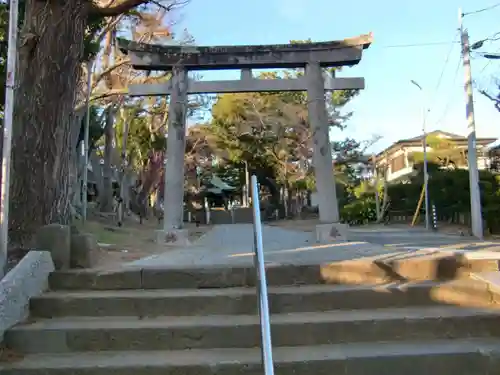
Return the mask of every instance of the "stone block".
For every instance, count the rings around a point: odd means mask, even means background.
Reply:
[[[35,241],[37,250],[49,251],[51,255],[56,269],[66,269],[70,267],[71,251],[71,234],[69,226],[58,224],[50,224],[40,228],[37,233]]]
[[[228,224],[232,224],[233,220],[232,215],[230,211],[222,210],[210,210],[210,224],[217,225]]]
[[[197,209],[199,210],[185,211],[184,212],[184,222],[190,222],[199,224],[203,225],[206,224],[206,213],[204,209]],[[191,219],[191,220],[188,219],[192,218]]]
[[[98,255],[99,249],[98,243],[96,239],[92,234],[84,233],[80,233],[76,234],[71,234],[71,249],[70,264],[71,268],[91,268],[95,266],[97,262]]]
[[[189,246],[190,244],[189,237],[189,233],[188,229],[173,229],[166,232],[163,230],[159,230],[155,231],[156,237],[155,239],[158,244],[164,244],[174,246]]]
[[[3,339],[4,332],[11,327],[27,318],[29,311],[29,302],[31,298],[39,296],[48,288],[48,281],[49,275],[54,269],[54,265],[50,253],[46,251],[30,251],[5,277],[0,280],[0,343]]]
[[[238,224],[239,223],[253,223],[253,209],[250,207],[241,207],[243,208],[238,208],[233,210],[234,223]]]
[[[348,224],[336,223],[331,223],[329,224],[320,224],[316,226],[316,241],[319,243],[344,242],[348,240],[348,231],[349,227]]]

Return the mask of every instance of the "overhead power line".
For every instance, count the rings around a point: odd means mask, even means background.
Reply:
[[[431,103],[431,106],[437,94],[441,84],[449,62],[453,48],[455,43],[459,43],[458,42],[457,38],[456,40],[451,43],[450,42],[450,47],[446,56],[445,62],[440,75],[438,79],[438,81],[434,90],[433,99]]]
[[[444,110],[441,116],[437,122],[436,120],[436,124],[438,124],[442,122],[447,115],[449,111],[452,101],[453,97],[454,96],[450,94]],[[457,79],[460,66],[461,66],[462,59],[461,56],[458,60],[454,74],[453,83],[452,81],[452,86],[454,86]]]
[[[487,11],[492,10],[500,6],[500,3],[495,3],[497,4],[491,5],[491,6],[476,10],[475,11],[467,12],[462,13],[463,16],[471,15],[484,12]]]
[[[456,41],[447,41],[445,42],[431,42],[417,43],[409,44],[389,45],[382,46],[379,48],[400,48],[419,47],[433,46],[444,45],[449,45],[450,43],[454,43],[458,44],[460,42]]]
[[[421,47],[432,46],[447,45],[451,43],[455,43],[459,44],[461,42],[456,40],[454,41],[447,41],[429,42],[413,43],[405,44],[387,45],[383,45],[378,48],[402,48]],[[462,16],[471,15],[487,11],[492,10],[500,6],[500,2],[493,5],[484,8],[469,12],[462,13]],[[500,33],[497,33],[492,37],[487,38],[482,41],[494,41],[499,39],[498,36]]]

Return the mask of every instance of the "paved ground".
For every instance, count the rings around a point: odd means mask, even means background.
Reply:
[[[443,249],[500,251],[500,241],[479,241],[469,236],[463,236],[431,232],[421,228],[383,226],[383,225],[378,226],[374,225],[350,229],[352,238],[360,241],[364,241],[400,250],[418,250],[425,249],[430,250],[438,248]]]
[[[500,250],[500,243],[494,242],[476,241],[469,237],[426,232],[422,229],[394,228],[387,226],[370,226],[351,229],[350,242],[321,245],[315,243],[314,233],[306,231],[292,230],[269,226],[263,226],[263,239],[266,263],[273,264],[317,264],[326,262],[356,259],[368,257],[413,257],[451,251]],[[233,265],[251,265],[253,261],[253,230],[250,224],[219,225],[203,236],[190,247],[170,250],[162,254],[154,255],[126,264],[126,266],[183,268],[181,267],[199,267]]]
[[[218,225],[203,236],[190,247],[181,249],[173,249],[160,255],[156,255],[126,264],[129,266],[156,267],[160,266],[165,267],[202,267],[218,265],[253,265],[253,228],[251,224]],[[267,263],[274,264],[317,264],[322,262],[333,261],[366,256],[372,256],[387,252],[383,246],[373,244],[354,242],[324,245],[315,244],[315,237],[313,233],[267,226],[263,226],[263,246]]]

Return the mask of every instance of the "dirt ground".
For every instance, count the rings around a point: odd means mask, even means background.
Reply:
[[[118,227],[111,219],[105,218],[94,217],[84,225],[77,226],[80,231],[93,234],[96,238],[99,244],[100,250],[98,258],[97,268],[107,268],[127,262],[133,261],[148,256],[168,251],[169,247],[165,245],[160,245],[155,242],[155,230],[162,228],[155,219],[146,220],[141,224],[133,218],[127,218],[122,226]],[[191,241],[194,241],[209,230],[212,226],[200,226],[198,227],[194,224],[187,223],[185,228],[189,229],[189,237]]]

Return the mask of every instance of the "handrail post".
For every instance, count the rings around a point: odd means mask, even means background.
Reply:
[[[254,222],[253,224],[254,234],[254,260],[257,272],[257,291],[259,302],[259,312],[262,343],[261,351],[265,375],[274,375],[274,366],[272,354],[272,348],[270,318],[266,274],[263,250],[262,231],[262,226],[260,212],[260,204],[257,177],[253,174],[251,178],[252,194],[252,202]]]

